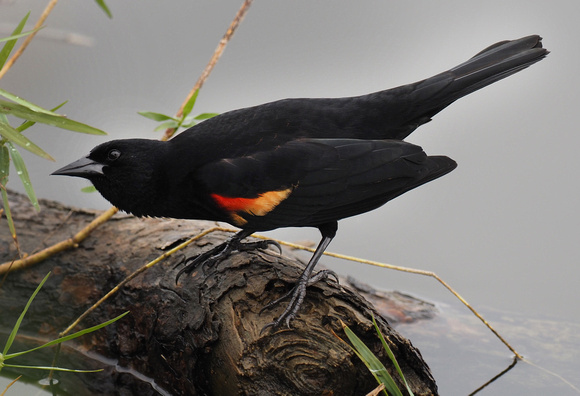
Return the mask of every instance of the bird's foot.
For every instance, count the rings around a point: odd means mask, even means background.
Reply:
[[[287,328],[290,328],[290,323],[296,316],[301,305],[306,295],[306,289],[313,284],[330,277],[334,278],[335,282],[338,283],[338,278],[335,272],[328,270],[321,270],[315,275],[309,278],[301,276],[298,280],[294,288],[279,298],[267,304],[260,310],[260,314],[264,311],[276,305],[287,298],[291,297],[288,305],[282,314],[275,320],[262,328],[261,333],[264,333],[265,330],[269,328],[278,328],[283,322]]]
[[[176,284],[183,273],[191,273],[199,265],[204,263],[209,266],[211,266],[226,259],[235,251],[244,252],[242,251],[265,250],[271,246],[275,246],[281,254],[282,250],[280,245],[278,242],[271,240],[264,240],[244,243],[240,241],[244,238],[239,238],[236,233],[233,237],[209,250],[196,256],[187,258],[184,263],[184,267],[180,270],[176,276]]]
[[[257,250],[265,250],[272,246],[276,247],[278,249],[278,253],[281,254],[282,250],[281,245],[277,241],[273,240],[263,240],[259,241],[242,243],[240,242],[237,246],[235,250],[240,251],[238,252]]]

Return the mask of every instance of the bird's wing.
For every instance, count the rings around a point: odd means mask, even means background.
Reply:
[[[446,173],[455,168],[455,163],[445,157],[427,157],[420,147],[405,142],[392,140],[324,139],[297,139],[268,150],[257,152],[247,156],[223,159],[208,164],[199,169],[198,180],[202,181],[216,204],[227,213],[234,224],[258,230],[264,230],[287,226],[314,226],[371,210],[406,191]],[[444,162],[431,160],[433,158],[446,158]]]

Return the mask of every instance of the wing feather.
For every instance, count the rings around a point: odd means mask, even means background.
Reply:
[[[408,190],[451,171],[456,164],[446,157],[428,157],[420,147],[403,141],[393,140],[325,139],[297,139],[268,150],[237,158],[229,158],[208,164],[199,170],[199,178],[218,199],[227,203],[221,207],[231,212],[231,217],[237,225],[260,230],[265,230],[285,226],[314,226],[371,210]],[[248,206],[243,208],[242,202],[248,202]]]

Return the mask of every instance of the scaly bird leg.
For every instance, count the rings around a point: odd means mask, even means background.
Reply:
[[[316,283],[322,280],[327,280],[325,279],[332,278],[338,284],[339,282],[338,275],[333,271],[326,269],[318,271],[318,273],[310,277],[306,286],[307,288]],[[293,288],[282,296],[275,300],[270,302],[266,305],[260,310],[260,314],[266,310],[278,304],[289,297],[293,294],[295,288]]]
[[[288,293],[265,306],[261,311],[265,310],[278,303],[282,300],[291,295],[290,302],[282,314],[274,321],[263,327],[262,334],[268,327],[277,328],[281,323],[285,323],[289,328],[291,320],[295,318],[300,307],[306,295],[306,290],[308,286],[322,279],[326,278],[329,274],[337,278],[333,272],[326,270],[321,271],[317,274],[312,276],[313,271],[320,258],[332,240],[333,236],[324,236],[313,255],[302,274],[300,276],[294,288]]]

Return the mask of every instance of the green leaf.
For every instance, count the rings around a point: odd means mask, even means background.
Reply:
[[[188,100],[183,109],[181,120],[182,118],[182,120],[190,114],[193,108],[197,98],[199,92],[198,88],[189,100]]]
[[[0,136],[11,142],[16,144],[41,157],[54,161],[54,159],[47,153],[31,141],[25,136],[20,133],[14,128],[8,124],[0,120]]]
[[[190,128],[197,124],[197,121],[202,121],[216,116],[220,114],[218,113],[203,113],[193,117],[191,117],[185,118],[180,126],[184,128]]]
[[[400,377],[405,385],[408,392],[410,396],[414,396],[414,394],[406,380],[406,379],[392,351],[387,343],[376,322],[374,315],[372,317],[373,323],[379,338],[386,352],[396,369]]]
[[[25,354],[47,347],[51,346],[67,341],[98,330],[111,324],[125,316],[130,312],[128,311],[110,320],[100,324],[77,332],[73,334],[56,339],[46,343],[42,345],[28,350],[10,354],[4,354],[5,361],[6,360]]]
[[[380,361],[360,339],[346,326],[344,326],[345,333],[354,347],[356,353],[379,383],[383,383],[385,386],[385,391],[396,396],[403,396],[393,379]]]
[[[5,189],[3,185],[0,188],[3,202],[4,210],[4,214],[6,217],[9,227],[10,232],[13,239],[17,238],[16,237],[16,232],[15,228],[11,214],[11,209],[10,211],[6,187]]]
[[[9,122],[7,116],[5,114],[1,114],[0,112],[0,123],[8,124],[9,126]]]
[[[3,146],[0,146],[0,183],[4,186],[8,183],[9,170],[10,158],[8,149],[5,145],[1,145]]]
[[[44,27],[40,27],[20,34],[12,35],[8,37],[2,38],[1,37],[0,42],[4,42],[20,38],[26,36],[35,32],[43,28]]]
[[[14,103],[0,100],[0,113],[10,114],[16,117],[53,126],[63,129],[70,130],[76,132],[98,135],[107,135],[104,131],[76,121],[67,118],[61,115],[55,115],[37,112],[29,109],[27,107]]]
[[[220,114],[218,113],[204,113],[200,114],[193,118],[196,120],[205,120],[216,116]]]
[[[194,120],[190,120],[190,122],[185,123],[181,124],[181,127],[187,129],[188,129],[196,125],[198,123]]]
[[[16,233],[10,209],[8,200],[7,191],[5,187],[8,182],[9,170],[10,161],[8,148],[3,144],[0,148],[0,195],[1,193],[4,209],[4,214],[6,217],[11,235],[14,238],[16,238]]]
[[[81,189],[81,192],[86,193],[92,193],[97,191],[95,187],[92,185],[85,187]]]
[[[153,112],[146,111],[142,111],[137,113],[145,117],[159,122],[169,120],[173,120],[176,122],[180,121],[178,119],[164,114]]]
[[[0,95],[28,108],[34,111],[53,115],[58,116],[58,115],[52,112],[34,104],[11,93],[2,89],[0,89]]]
[[[5,360],[8,359],[7,353],[13,342],[15,338],[20,326],[22,321],[28,310],[32,302],[46,281],[50,275],[50,271],[44,278],[33,293],[29,299],[26,305],[17,321],[12,330],[9,336],[3,351],[3,353]]]
[[[19,126],[15,128],[18,132],[21,132],[36,124],[36,122],[30,121],[25,121]],[[69,101],[67,101],[66,101],[63,102],[49,111],[54,112],[66,104]],[[6,115],[2,114],[0,115],[4,116]]]
[[[98,5],[105,13],[109,18],[112,18],[112,14],[108,7],[105,3],[104,0],[95,0]]]
[[[13,31],[11,36],[5,39],[0,40],[1,41],[7,41],[0,52],[0,69],[2,69],[9,56],[17,41],[17,38],[12,37],[21,33],[24,26],[30,14],[30,12],[23,18],[20,22],[17,27]]]
[[[34,369],[46,370],[57,371],[69,372],[80,373],[91,373],[103,371],[103,369],[87,370],[70,369],[50,366],[32,366],[22,365],[4,364],[5,367],[17,368]]]
[[[0,147],[0,186],[5,187],[7,184],[9,179],[10,161],[9,150],[3,143]]]
[[[30,180],[29,174],[23,159],[20,154],[16,148],[12,143],[8,142],[7,144],[11,155],[12,160],[24,187],[28,197],[36,210],[40,212],[40,207],[36,196]]]
[[[171,120],[171,121],[166,122],[159,125],[153,130],[156,131],[157,131],[170,128],[178,128],[179,126],[179,122]]]

